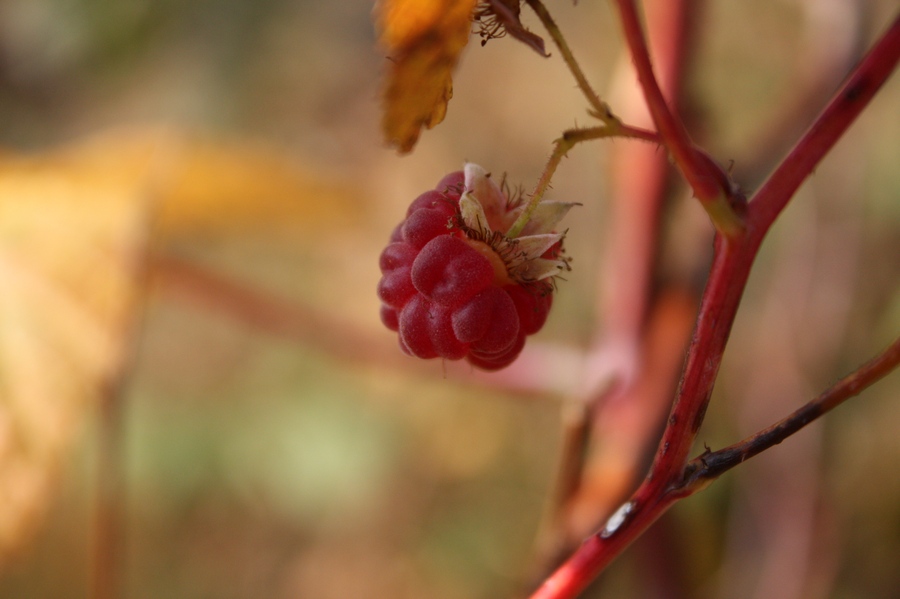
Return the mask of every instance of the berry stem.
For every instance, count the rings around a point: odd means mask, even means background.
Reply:
[[[529,221],[535,209],[542,199],[558,166],[569,150],[579,143],[591,140],[613,137],[622,137],[654,142],[658,143],[659,139],[655,133],[636,127],[625,125],[617,122],[613,125],[588,128],[578,128],[565,131],[562,136],[554,142],[554,148],[529,200],[528,204],[521,214],[506,233],[507,238],[515,238],[520,234]]]
[[[734,209],[738,201],[734,196],[728,175],[710,158],[693,144],[684,125],[669,108],[654,74],[647,45],[633,0],[616,0],[625,36],[649,110],[659,132],[676,163],[710,217],[717,230],[727,237],[735,238],[741,235],[745,227],[741,215]]]
[[[607,126],[612,126],[619,122],[617,117],[613,114],[610,108],[593,89],[584,74],[568,45],[561,31],[542,2],[538,0],[526,0],[527,4],[533,9],[560,51],[565,62],[592,108],[591,114],[604,122]]]

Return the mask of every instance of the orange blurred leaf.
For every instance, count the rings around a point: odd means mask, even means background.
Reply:
[[[452,94],[452,73],[468,40],[476,0],[384,0],[376,6],[375,18],[381,43],[388,52],[390,63],[384,94],[384,111],[382,126],[386,140],[402,152],[409,152],[417,141],[422,127],[432,128],[443,120]]]
[[[164,236],[181,238],[212,234],[229,235],[256,230],[270,231],[274,228],[300,229],[312,243],[318,242],[334,228],[362,222],[362,212],[359,201],[349,186],[335,183],[275,146],[245,141],[214,142],[170,136],[167,143],[178,164],[172,168],[160,198],[159,229]]]
[[[93,405],[101,387],[119,371],[137,289],[137,265],[145,247],[151,180],[149,169],[121,163],[121,157],[61,152],[31,156],[5,156],[0,161],[0,320],[0,548],[0,559],[29,539],[53,493],[55,479],[80,422]]]
[[[59,149],[28,155],[0,152],[0,315],[0,563],[33,535],[53,494],[56,478],[80,426],[124,367],[142,287],[139,274],[146,258],[151,224],[155,235],[180,242],[216,235],[232,236],[258,229],[270,231],[277,227],[300,228],[303,234],[290,237],[304,243],[316,243],[333,228],[358,220],[359,204],[347,190],[325,182],[275,148],[246,142],[205,143],[168,130],[141,129],[100,134]]]

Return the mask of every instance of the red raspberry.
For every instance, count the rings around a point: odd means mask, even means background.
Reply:
[[[381,254],[380,267],[383,274],[378,286],[382,321],[391,330],[398,331],[400,346],[406,353],[422,358],[466,359],[475,366],[488,370],[501,369],[513,361],[524,347],[525,337],[542,329],[552,302],[552,277],[567,265],[560,257],[562,236],[549,231],[571,205],[558,203],[541,203],[520,237],[511,239],[505,235],[523,207],[509,199],[481,168],[470,164],[462,171],[446,175],[434,189],[416,197],[408,209],[406,220],[393,231],[390,243]]]

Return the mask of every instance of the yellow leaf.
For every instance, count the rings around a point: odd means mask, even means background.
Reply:
[[[136,294],[136,264],[143,250],[148,219],[150,173],[146,166],[131,168],[117,155],[102,157],[62,153],[21,157],[5,155],[0,159],[0,306],[0,524],[0,559],[30,537],[51,496],[56,472],[86,411],[91,407],[100,387],[118,371]]]
[[[327,234],[330,229],[362,220],[361,205],[348,184],[339,185],[288,156],[286,152],[270,145],[245,141],[217,142],[180,138],[170,141],[177,160],[161,193],[159,223],[160,229],[165,236],[186,237],[213,233],[224,235],[255,229],[269,231],[275,228],[299,229],[304,233]]]
[[[418,139],[422,127],[432,128],[443,120],[452,94],[452,73],[468,40],[476,0],[384,0],[376,7],[376,24],[379,28],[381,44],[387,49],[390,61],[384,95],[384,112],[382,126],[386,140],[402,152],[410,151]]]
[[[321,230],[361,219],[360,207],[348,185],[339,185],[315,171],[277,146],[245,140],[208,140],[163,128],[135,128],[109,131],[94,135],[70,145],[33,157],[28,163],[39,164],[48,172],[67,170],[74,176],[83,178],[104,173],[105,180],[132,185],[153,171],[152,179],[146,182],[154,196],[154,224],[158,234],[167,239],[194,238],[280,228],[300,229],[304,232]],[[90,187],[98,182],[88,178],[81,183]],[[26,162],[19,160],[17,168],[25,168]]]
[[[108,382],[115,379],[122,365],[140,290],[136,274],[145,255],[150,225],[158,236],[180,241],[282,226],[299,227],[305,232],[321,231],[319,235],[296,235],[291,238],[318,243],[329,227],[357,216],[359,209],[348,194],[304,169],[273,147],[246,143],[213,143],[200,141],[166,130],[142,129],[101,134],[55,150],[28,155],[0,151],[0,429],[0,561],[29,539],[53,493],[55,476],[69,450],[80,422],[92,411]]]

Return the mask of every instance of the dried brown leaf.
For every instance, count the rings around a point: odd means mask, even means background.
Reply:
[[[482,37],[482,46],[489,40],[501,37],[507,33],[534,50],[543,57],[548,57],[543,39],[529,30],[520,21],[520,0],[483,0],[475,11],[475,20],[480,24],[477,33]]]
[[[475,0],[384,0],[376,6],[375,19],[380,41],[388,54],[389,64],[384,96],[383,132],[388,143],[402,152],[409,152],[414,146],[423,127],[432,128],[443,120],[453,91],[452,74],[461,53],[468,42]]]

